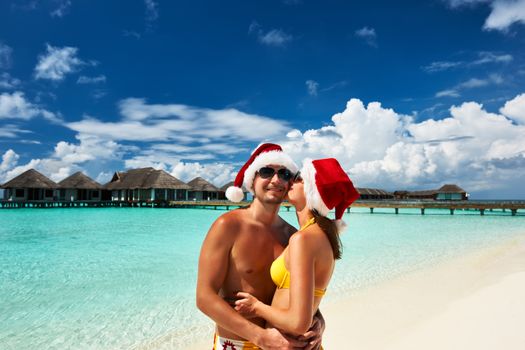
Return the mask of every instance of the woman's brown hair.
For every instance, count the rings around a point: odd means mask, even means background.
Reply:
[[[329,241],[332,248],[333,252],[334,259],[341,259],[342,255],[342,245],[335,222],[327,217],[321,215],[317,210],[313,209],[312,212],[315,218],[315,221],[323,231],[326,235]]]

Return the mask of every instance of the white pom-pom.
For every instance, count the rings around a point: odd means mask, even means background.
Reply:
[[[233,202],[239,202],[244,198],[244,194],[241,188],[233,186],[229,186],[231,187],[228,187],[225,193],[225,195],[227,199]]]
[[[339,219],[340,220],[335,220],[336,227],[339,234],[341,234],[346,230],[347,226],[347,225],[343,220]]]

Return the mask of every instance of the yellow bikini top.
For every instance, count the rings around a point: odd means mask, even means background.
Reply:
[[[272,263],[270,271],[271,277],[278,289],[290,289],[290,274],[285,265],[284,254],[282,254]],[[319,297],[323,296],[327,290],[321,289],[314,289],[314,296]],[[305,229],[311,225],[315,223],[315,218],[311,218],[303,227],[301,227],[300,231]]]

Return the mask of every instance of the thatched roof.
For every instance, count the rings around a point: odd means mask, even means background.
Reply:
[[[191,191],[201,191],[214,192],[218,192],[219,190],[218,188],[206,180],[201,177],[196,177],[187,184],[191,187]]]
[[[110,182],[105,185],[105,188],[109,190],[130,189],[190,189],[190,187],[183,182],[173,176],[162,170],[157,170],[148,166],[148,168],[133,169],[126,172],[116,172]]]
[[[461,193],[465,194],[467,192],[455,184],[446,184],[436,191],[438,193]]]
[[[3,184],[0,188],[30,188],[53,189],[58,188],[57,184],[39,172],[33,169],[29,169],[23,173]]]
[[[427,196],[433,196],[436,194],[436,190],[423,190],[421,191],[411,191],[406,194],[410,197]]]
[[[384,190],[380,189],[366,188],[356,188],[356,189],[360,195],[365,195],[384,196],[393,196],[393,194]]]
[[[221,187],[219,190],[219,191],[224,192],[228,189],[227,188],[234,185],[234,181],[231,181]],[[243,185],[242,187],[242,191],[245,193],[249,192]]]
[[[103,186],[86,175],[79,171],[70,176],[63,180],[58,183],[59,187],[65,189],[88,189],[95,190],[102,189]]]

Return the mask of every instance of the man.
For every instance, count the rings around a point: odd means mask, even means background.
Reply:
[[[297,230],[277,215],[280,207],[286,195],[292,179],[298,168],[288,155],[284,154],[280,146],[273,144],[263,144],[256,149],[248,161],[241,169],[235,180],[234,187],[229,187],[226,193],[227,198],[237,203],[244,197],[241,188],[243,184],[254,196],[254,200],[249,207],[228,212],[217,219],[210,229],[203,243],[199,260],[199,269],[197,287],[197,307],[216,322],[216,332],[213,349],[309,349],[318,347],[320,340],[319,330],[324,326],[323,318],[315,331],[310,331],[300,339],[287,338],[275,329],[264,329],[264,319],[254,318],[247,321],[231,307],[238,290],[250,293],[266,304],[271,304],[275,288],[269,272],[271,264],[281,253],[288,243],[288,238]]]

